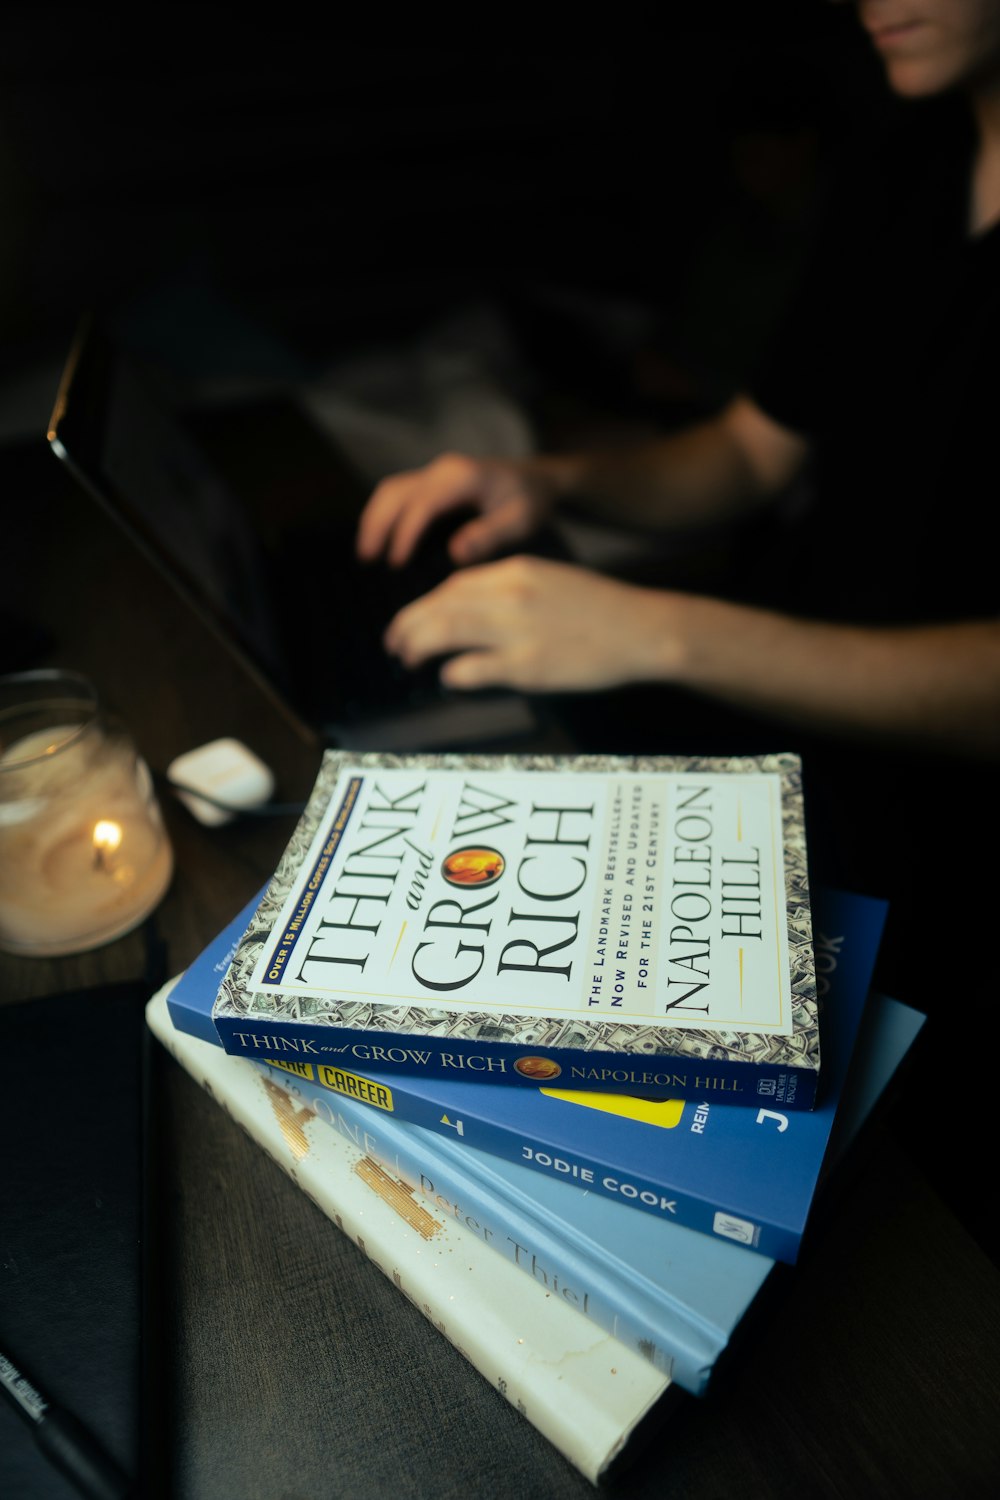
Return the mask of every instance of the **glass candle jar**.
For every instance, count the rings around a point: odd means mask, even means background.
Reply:
[[[56,670],[22,673],[0,678],[0,947],[24,955],[54,955],[79,952],[104,944],[136,927],[162,899],[172,876],[173,858],[148,770],[123,726],[101,711],[94,687],[80,674]]]

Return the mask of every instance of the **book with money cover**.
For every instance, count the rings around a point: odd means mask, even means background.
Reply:
[[[306,811],[221,985],[212,1018],[227,1052],[520,1086],[636,1093],[649,1098],[701,1098],[806,1110],[815,1104],[820,1051],[800,765],[795,755],[727,758],[392,756],[328,752]]]
[[[460,1080],[399,1076],[303,1060],[273,1062],[273,1068],[295,1076],[303,1099],[328,1119],[337,1113],[338,1095],[356,1099],[374,1110],[427,1128],[464,1145],[528,1165],[539,1172],[674,1223],[733,1240],[772,1258],[793,1262],[797,1257],[874,966],[886,912],[884,902],[820,887],[813,892],[814,943],[823,1013],[825,1083],[821,1107],[813,1111],[750,1110],[704,1101],[651,1101],[634,1097],[544,1088],[534,1091],[486,1088]],[[256,897],[183,974],[167,1001],[175,1027],[218,1044],[211,1018],[213,998],[260,897]]]

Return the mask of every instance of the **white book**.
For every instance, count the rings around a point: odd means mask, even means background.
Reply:
[[[486,1246],[475,1234],[390,1174],[363,1150],[333,1130],[254,1064],[174,1029],[167,1008],[168,984],[149,1003],[146,1016],[151,1030],[193,1078],[210,1092],[339,1228],[343,1230],[506,1399],[594,1484],[599,1482],[643,1418],[671,1387],[671,1379]]]

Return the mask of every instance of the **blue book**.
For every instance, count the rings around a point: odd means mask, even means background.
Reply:
[[[738,1245],[657,1220],[560,1180],[546,1180],[527,1168],[480,1152],[342,1097],[326,1115],[330,1125],[439,1211],[446,1213],[544,1287],[549,1295],[564,1300],[693,1394],[705,1393],[717,1361],[776,1263],[765,1256],[748,1254]],[[924,1017],[888,998],[872,995],[858,1047],[859,1065],[844,1096],[837,1136],[838,1151],[854,1137],[919,1030]],[[311,1103],[299,1081],[259,1061],[252,1066],[272,1078],[291,1105]]]
[[[298,1095],[319,1115],[335,1120],[342,1097],[364,1105],[373,1112],[435,1131],[462,1151],[485,1151],[592,1194],[709,1235],[733,1240],[770,1258],[793,1262],[797,1256],[861,1019],[885,917],[885,903],[837,892],[820,891],[813,900],[818,986],[824,1008],[824,1080],[819,1106],[809,1113],[723,1105],[710,1101],[654,1101],[623,1095],[486,1088],[477,1083],[357,1072],[318,1062],[271,1063],[295,1078]],[[254,900],[186,972],[167,1001],[173,1023],[179,1030],[219,1045],[211,1016],[213,1000],[231,957],[256,907]]]

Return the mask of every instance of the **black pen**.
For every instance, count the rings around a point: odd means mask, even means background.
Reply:
[[[129,1479],[91,1433],[73,1416],[50,1401],[24,1376],[7,1356],[0,1352],[0,1386],[34,1431],[36,1444],[54,1466],[60,1470],[88,1500],[126,1500],[132,1491]]]

